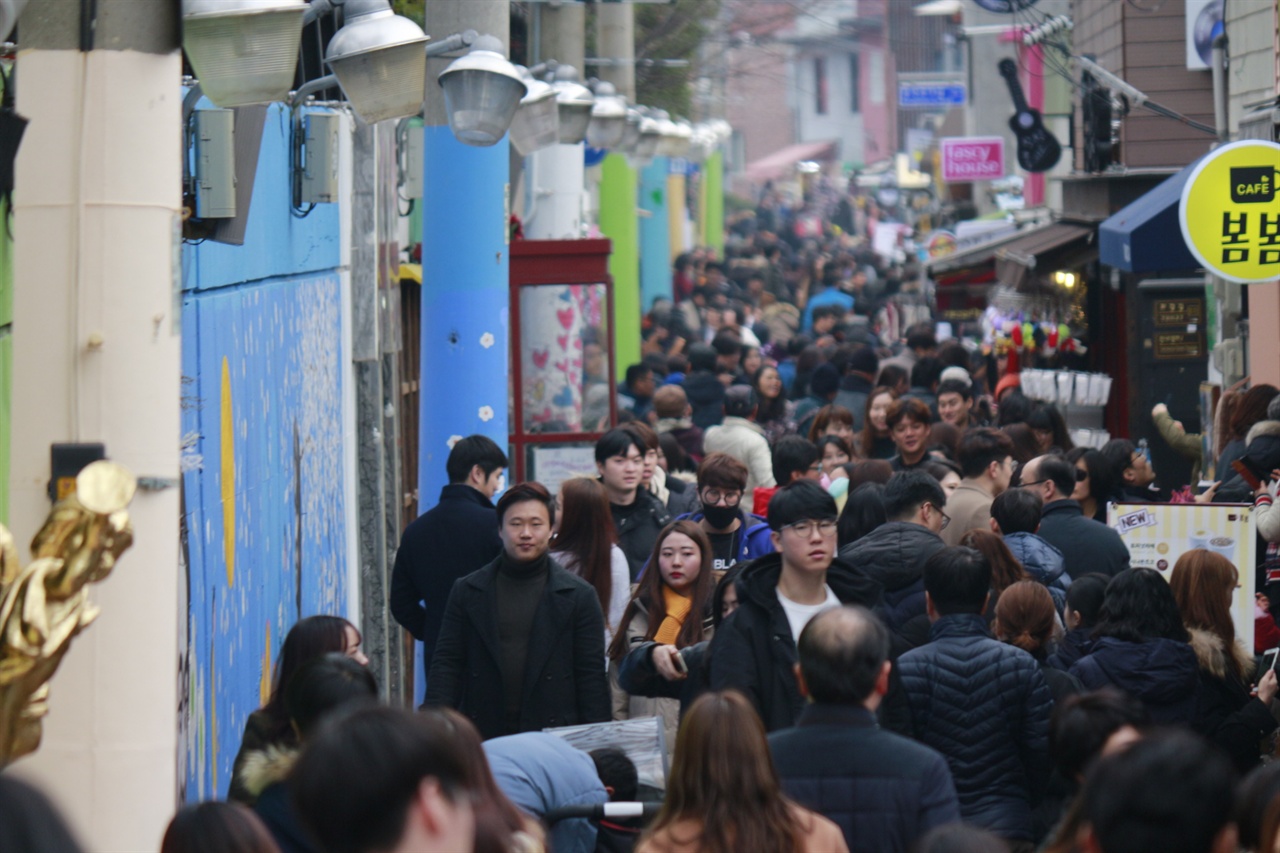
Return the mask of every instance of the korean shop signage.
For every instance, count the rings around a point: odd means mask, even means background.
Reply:
[[[1280,144],[1258,140],[1243,140],[1221,146],[1203,159],[1192,172],[1182,192],[1179,208],[1179,222],[1187,247],[1206,269],[1227,280],[1244,283],[1280,280],[1280,202],[1277,198],[1277,180],[1280,176]]]

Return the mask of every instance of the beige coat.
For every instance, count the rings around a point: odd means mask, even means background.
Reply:
[[[753,505],[753,492],[758,487],[771,487],[776,485],[772,471],[772,455],[762,427],[743,417],[726,416],[722,424],[710,427],[705,432],[703,446],[705,453],[723,452],[742,462],[748,469],[748,478],[741,505],[748,508]]]
[[[965,478],[947,501],[944,511],[951,519],[946,529],[939,534],[948,547],[958,545],[963,536],[975,527],[990,531],[991,507],[994,497],[977,480]]]
[[[794,804],[792,808],[802,828],[801,843],[794,853],[848,853],[848,847],[841,831],[833,821]],[[636,853],[699,853],[702,849],[700,842],[701,826],[697,820],[690,819],[677,822],[650,837],[643,838],[636,848]],[[792,853],[789,851],[777,851],[777,853]]]

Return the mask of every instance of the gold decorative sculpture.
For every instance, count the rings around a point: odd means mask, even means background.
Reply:
[[[100,610],[88,600],[88,585],[107,578],[119,557],[132,543],[132,530],[126,509],[136,489],[136,479],[128,470],[112,462],[99,461],[86,466],[76,478],[76,492],[55,505],[31,545],[34,560],[24,568],[19,567],[13,536],[0,525],[0,768],[37,749],[41,738],[41,720],[47,712],[48,684],[74,638],[94,620]]]

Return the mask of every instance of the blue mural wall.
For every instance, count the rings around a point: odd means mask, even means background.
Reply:
[[[186,646],[181,666],[183,748],[179,780],[187,802],[225,796],[247,715],[260,706],[270,686],[271,671],[285,634],[299,617],[320,613],[345,614],[347,599],[347,477],[343,462],[343,385],[348,354],[342,331],[340,222],[337,204],[319,205],[304,219],[290,211],[288,115],[279,104],[267,114],[244,247],[208,242],[184,245],[182,312],[183,364],[183,554],[187,579]]]

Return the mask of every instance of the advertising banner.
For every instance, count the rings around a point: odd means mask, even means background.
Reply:
[[[941,139],[942,177],[944,182],[965,182],[1000,179],[1004,174],[1004,139],[1000,137],[950,137]]]
[[[1179,557],[1189,550],[1204,548],[1223,555],[1238,568],[1239,582],[1233,598],[1232,611],[1236,635],[1251,645],[1253,635],[1256,546],[1256,527],[1252,504],[1109,504],[1108,522],[1121,536],[1129,550],[1131,567],[1153,568],[1168,579]]]
[[[1261,140],[1243,140],[1222,145],[1199,161],[1183,188],[1179,208],[1179,221],[1186,246],[1205,269],[1222,278],[1241,283],[1272,281],[1280,276],[1280,211],[1276,203],[1276,177],[1280,170],[1280,144]]]

